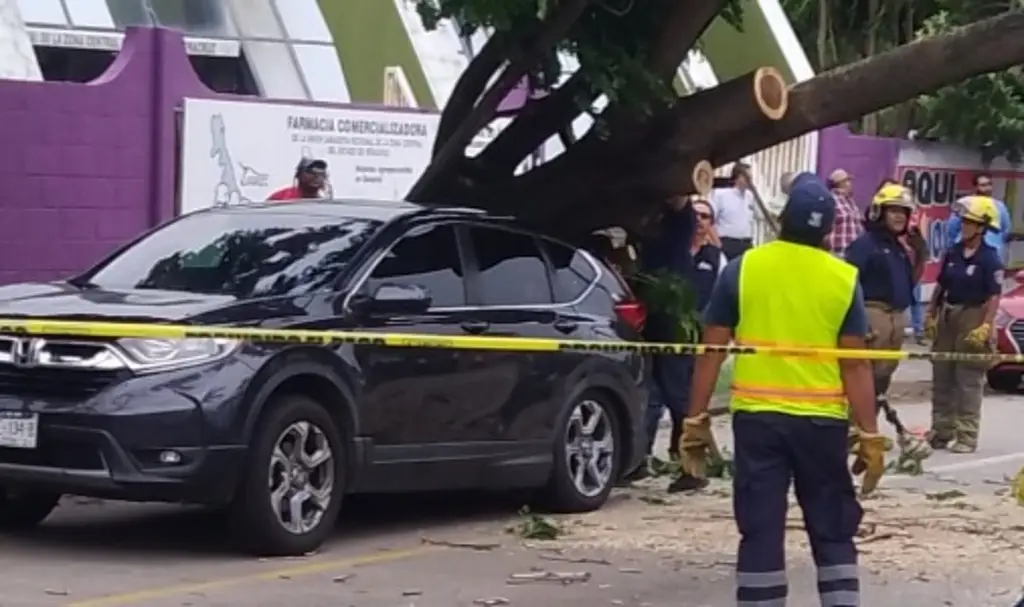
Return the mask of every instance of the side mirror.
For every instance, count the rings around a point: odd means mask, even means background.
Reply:
[[[370,311],[375,314],[423,314],[431,307],[432,297],[425,288],[416,285],[384,284],[379,286],[372,296],[369,306]]]

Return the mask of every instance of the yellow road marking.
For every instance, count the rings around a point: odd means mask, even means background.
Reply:
[[[313,575],[340,568],[364,566],[398,561],[438,550],[438,546],[423,546],[415,548],[385,551],[348,558],[299,565],[257,573],[226,577],[205,582],[175,584],[67,603],[66,607],[113,607],[134,604],[186,594],[221,589],[252,582],[276,580],[284,576],[292,577]]]

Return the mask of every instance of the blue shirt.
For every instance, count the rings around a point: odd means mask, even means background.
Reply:
[[[692,277],[692,282],[696,295],[698,310],[703,310],[710,300],[713,289],[721,272],[727,262],[721,249],[712,245],[704,244],[693,256],[694,271]]]
[[[850,244],[845,253],[846,261],[858,268],[858,279],[865,301],[879,302],[901,311],[910,307],[914,300],[913,262],[905,248],[891,233],[882,229],[870,229]]]
[[[1012,227],[1012,220],[1007,207],[1003,201],[997,199],[993,199],[999,211],[1000,217],[1000,231],[987,230],[983,237],[987,244],[995,249],[1002,260],[1006,261],[1006,247]],[[947,224],[947,242],[951,244],[959,243],[962,232],[962,219],[959,214],[953,214]]]
[[[738,327],[740,316],[740,290],[739,286],[740,266],[744,257],[739,257],[729,262],[722,273],[713,291],[708,305],[704,312],[704,325],[734,328]],[[863,337],[867,335],[868,325],[862,289],[858,283],[850,306],[845,316],[839,332],[839,336],[848,336]],[[800,314],[800,310],[794,310],[793,314]]]
[[[689,278],[693,266],[690,248],[695,228],[695,215],[691,206],[688,205],[679,211],[666,209],[660,222],[657,236],[644,244],[642,255],[643,270],[649,272],[659,270],[670,271],[683,278]]]
[[[964,258],[964,243],[958,243],[948,249],[942,260],[942,264],[937,281],[939,288],[943,289],[946,303],[957,305],[982,305],[990,298],[1001,294],[1004,265],[995,248],[983,243],[971,257]]]

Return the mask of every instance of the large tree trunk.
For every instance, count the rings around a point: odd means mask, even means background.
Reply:
[[[702,160],[718,166],[817,129],[851,120],[978,74],[1005,69],[1024,62],[1024,12],[1010,12],[940,36],[916,42],[849,65],[842,66],[786,89],[773,69],[763,69],[710,90],[680,98],[674,105],[653,116],[628,115],[623,123],[633,128],[611,130],[610,136],[586,135],[555,159],[519,176],[512,173],[521,158],[572,121],[581,111],[572,102],[577,93],[585,98],[594,91],[582,73],[545,99],[529,106],[474,164],[460,156],[454,160],[437,158],[444,166],[432,166],[416,189],[442,194],[436,197],[412,197],[422,201],[456,203],[514,213],[554,231],[577,232],[610,225],[637,226],[669,195],[693,193],[698,189],[694,176]],[[680,46],[667,45],[660,62],[676,61]],[[605,115],[623,117],[625,108],[608,108]],[[696,0],[693,4],[709,7],[713,0]],[[670,40],[671,36],[663,32],[655,39]]]

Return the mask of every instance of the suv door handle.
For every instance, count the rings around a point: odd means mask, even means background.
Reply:
[[[478,335],[487,331],[490,326],[488,322],[476,320],[474,321],[466,321],[460,324],[465,332]]]
[[[561,333],[568,335],[574,332],[578,329],[578,323],[567,319],[558,319],[553,323],[554,328]]]

